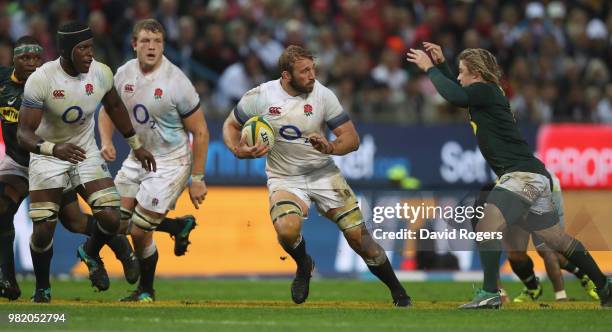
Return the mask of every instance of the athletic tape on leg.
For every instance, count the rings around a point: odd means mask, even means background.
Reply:
[[[106,208],[120,208],[120,197],[115,187],[110,187],[95,192],[90,195],[87,201],[91,208],[93,213],[95,214],[101,211]]]
[[[148,215],[143,208],[137,205],[131,219],[132,223],[142,229],[147,231],[151,231],[156,229],[163,219],[164,218],[156,218]]]
[[[34,203],[30,203],[29,215],[30,219],[34,222],[57,222],[57,215],[59,211],[59,205],[55,203],[49,202],[36,202]]]

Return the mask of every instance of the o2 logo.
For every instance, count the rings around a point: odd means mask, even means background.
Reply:
[[[70,124],[74,124],[78,122],[79,122],[78,125],[84,125],[87,118],[88,117],[84,117],[84,113],[82,109],[78,106],[72,106],[68,108],[67,108],[62,115],[62,119],[65,123]]]
[[[309,139],[307,137],[303,137],[302,134],[301,130],[297,127],[292,125],[284,125],[286,126],[282,126],[279,130],[279,133],[283,138],[287,140],[292,141],[300,139],[304,139],[304,143],[309,143]]]
[[[134,106],[133,111],[132,109],[134,119],[140,124],[145,124],[149,123],[150,127],[150,129],[155,129],[156,127],[156,121],[154,120],[149,120],[150,118],[148,110],[143,104],[138,104]]]

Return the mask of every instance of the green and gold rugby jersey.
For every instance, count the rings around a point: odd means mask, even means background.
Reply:
[[[19,82],[13,74],[15,68],[11,67],[0,67],[0,117],[2,124],[2,133],[5,146],[6,154],[22,166],[29,166],[29,152],[23,149],[18,145],[17,138],[17,130],[19,111],[21,105],[25,82]]]
[[[468,108],[471,126],[477,139],[478,145],[483,156],[498,177],[511,172],[528,172],[541,174],[551,178],[542,162],[534,156],[532,150],[519,132],[517,124],[507,99],[500,87],[496,84],[479,82],[464,87],[460,86],[451,73],[448,64],[445,62],[429,69],[427,73],[438,91],[444,98],[452,104],[461,107]]]
[[[496,174],[500,176],[507,173],[516,171],[537,173],[550,177],[541,161],[534,157],[532,150],[519,132],[517,124],[507,99],[500,88],[496,84],[488,83],[475,83],[465,87],[469,100],[469,108],[470,122],[482,154]]]

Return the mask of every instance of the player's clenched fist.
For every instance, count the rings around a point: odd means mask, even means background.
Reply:
[[[309,136],[309,140],[312,145],[314,148],[322,153],[327,154],[332,154],[334,150],[333,144],[330,142],[323,136],[319,134],[313,134]]]
[[[62,143],[56,144],[53,148],[53,156],[54,156],[62,160],[68,161],[75,164],[82,161],[86,159],[86,151],[78,146],[71,143]]]
[[[133,149],[135,158],[140,161],[142,166],[145,170],[150,171],[156,172],[157,169],[155,160],[152,154],[144,148],[142,146],[141,148],[134,150]]]

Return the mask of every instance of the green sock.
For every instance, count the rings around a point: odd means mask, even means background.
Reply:
[[[564,262],[566,262],[565,265],[559,267],[575,275],[578,279],[582,279],[586,274],[580,270],[577,266],[567,260]]]
[[[607,279],[589,253],[580,241],[574,239],[568,250],[563,253],[568,260],[574,264],[590,278],[598,289],[599,290],[603,289],[606,285]]]
[[[498,291],[497,281],[499,276],[499,268],[502,244],[500,240],[486,240],[477,244],[480,254],[482,267],[484,272],[483,289],[488,292],[495,293]]]

